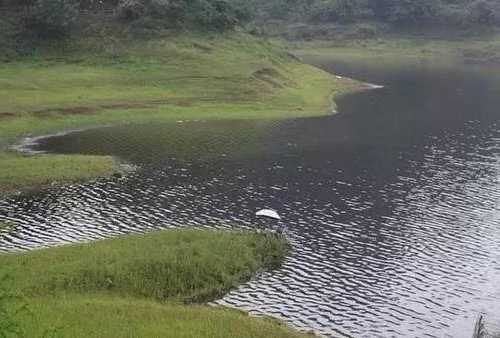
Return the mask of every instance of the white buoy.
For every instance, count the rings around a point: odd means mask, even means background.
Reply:
[[[265,217],[270,218],[276,220],[281,220],[281,218],[278,213],[274,210],[268,209],[264,209],[259,211],[256,213],[256,216],[261,217]]]

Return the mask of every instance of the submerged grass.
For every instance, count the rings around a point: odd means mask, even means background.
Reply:
[[[22,313],[19,318],[19,325],[25,336],[36,337],[52,331],[63,337],[290,337],[303,336],[275,321],[251,318],[242,313],[226,309],[216,309],[198,305],[181,305],[189,303],[213,300],[239,284],[250,279],[259,270],[277,268],[289,248],[285,240],[260,234],[232,232],[189,230],[173,230],[124,237],[86,244],[72,245],[19,254],[8,254],[0,256],[0,264],[3,273],[9,276],[4,287],[16,294],[24,295],[30,313]]]
[[[332,97],[356,86],[356,81],[340,80],[321,70],[301,63],[289,55],[284,48],[241,33],[214,35],[195,35],[186,33],[164,38],[144,41],[117,38],[99,42],[94,39],[77,41],[77,46],[61,51],[46,51],[39,55],[0,64],[0,148],[4,148],[26,135],[41,135],[57,131],[110,124],[186,120],[227,119],[286,118],[327,114],[332,111]],[[52,157],[34,158],[26,162],[4,152],[0,156],[0,191],[43,185],[52,179],[52,171],[47,169]],[[111,168],[112,158],[94,158],[92,164],[79,157],[59,158],[72,161],[79,166],[56,167],[55,175],[59,169],[63,178],[89,177],[89,173],[98,176]],[[21,175],[9,177],[4,161],[11,161],[17,165],[34,170],[27,175],[40,179],[24,181]]]
[[[8,230],[9,229],[13,226],[12,223],[4,222],[0,222],[0,231],[4,230]]]

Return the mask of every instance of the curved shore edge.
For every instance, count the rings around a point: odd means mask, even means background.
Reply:
[[[311,335],[292,330],[280,321],[253,317],[237,310],[203,305],[207,302],[220,297],[234,287],[249,280],[261,271],[275,269],[280,266],[290,248],[285,238],[251,232],[192,230],[167,230],[138,235],[131,235],[84,244],[75,244],[27,252],[0,255],[1,277],[6,276],[0,287],[12,294],[24,296],[2,305],[14,310],[26,305],[30,313],[21,312],[18,317],[12,318],[18,328],[27,336],[38,336],[57,327],[59,335],[75,337],[129,336],[135,334],[141,337],[171,336],[224,337],[253,337],[305,337]]]
[[[59,137],[92,129],[114,126],[110,123],[101,125],[70,129],[64,131],[43,135],[22,137],[18,142],[7,147],[9,152],[0,153],[0,161],[22,161],[24,169],[30,168],[37,169],[41,163],[40,159],[44,159],[46,163],[50,163],[51,172],[43,176],[37,171],[35,178],[30,180],[24,180],[26,176],[19,175],[10,178],[14,187],[8,188],[2,187],[2,173],[0,169],[0,198],[13,195],[38,191],[50,186],[60,186],[65,184],[78,183],[91,179],[113,175],[119,177],[129,174],[137,169],[134,165],[122,162],[112,156],[64,155],[57,155],[34,149],[43,140],[55,137]],[[337,110],[336,100],[345,95],[363,91],[383,88],[383,86],[367,83],[344,77],[334,76],[338,80],[347,81],[348,85],[340,90],[332,92],[330,100],[331,106],[329,113],[336,114]],[[59,160],[63,160],[62,171],[53,165]],[[273,119],[293,118],[284,114],[283,116],[272,116]],[[315,116],[325,115],[318,112]],[[170,118],[165,121],[172,122]],[[14,169],[11,173],[18,172]],[[311,116],[305,114],[305,118]]]
[[[74,129],[62,131],[46,135],[32,136],[26,136],[21,138],[20,141],[9,146],[8,149],[15,152],[28,155],[33,155],[48,154],[44,151],[34,150],[35,146],[39,145],[40,141],[48,138],[65,136],[74,133],[84,131],[91,128],[77,128],[79,129]],[[105,127],[104,125],[100,127]]]
[[[324,71],[296,60],[284,48],[242,33],[234,33],[215,38],[208,38],[212,51],[203,53],[194,47],[201,37],[187,34],[168,40],[148,41],[142,44],[138,56],[137,41],[117,40],[124,52],[118,59],[113,55],[108,55],[105,48],[101,52],[87,55],[83,44],[78,57],[89,60],[82,64],[70,62],[73,55],[59,51],[57,61],[41,56],[35,59],[26,58],[0,65],[0,75],[7,89],[0,94],[0,196],[7,196],[17,193],[42,189],[55,184],[76,183],[122,171],[111,156],[58,155],[26,153],[30,146],[50,134],[125,123],[173,122],[183,120],[244,119],[282,119],[328,115],[337,109],[331,98],[358,89],[359,82],[345,78],[339,79]],[[26,89],[25,84],[44,80],[44,87]],[[127,68],[115,67],[123,62],[127,62]],[[155,86],[148,87],[149,79],[154,79]],[[83,87],[78,84],[78,77],[82,77]],[[106,82],[105,90],[99,86]],[[63,87],[66,95],[59,93]],[[22,96],[22,100],[11,100]],[[166,88],[159,91],[159,85]]]
[[[347,78],[348,79],[352,81],[357,81],[357,86],[349,89],[350,90],[338,93],[333,97],[332,102],[332,114],[336,114],[338,113],[336,101],[346,95],[348,95],[366,91],[382,89],[386,86],[374,84],[366,82],[361,82],[353,79]],[[335,77],[338,79],[346,79],[346,77],[342,77],[337,75]]]
[[[34,147],[38,146],[41,142],[41,141],[56,137],[61,137],[89,130],[115,126],[112,124],[108,124],[106,125],[91,126],[83,128],[71,129],[43,135],[22,137],[18,142],[9,146],[8,149],[14,152],[27,155],[32,155],[51,154],[41,150],[35,150]],[[385,88],[385,86],[366,82],[362,82],[351,78],[335,75],[331,75],[340,80],[346,80],[357,84],[347,90],[339,92],[332,93],[332,106],[331,113],[337,113],[336,105],[336,101],[343,96],[363,91],[380,89]],[[196,122],[207,121],[205,120],[180,120],[175,122],[177,123]],[[319,114],[316,116],[320,116],[323,114]]]

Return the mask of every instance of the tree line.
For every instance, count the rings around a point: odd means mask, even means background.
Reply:
[[[253,21],[279,20],[291,22],[320,23],[348,23],[364,21],[373,21],[389,23],[395,25],[412,25],[431,22],[449,25],[467,25],[474,24],[491,25],[500,24],[500,0],[494,0],[0,0],[0,6],[30,8],[18,22],[22,22],[22,30],[29,32],[38,38],[60,38],[68,35],[77,20],[81,10],[89,10],[112,9],[117,21],[150,27],[196,29],[222,31]],[[4,25],[8,18],[0,18]]]
[[[248,0],[253,3],[252,7],[256,9],[256,15],[264,19],[280,19],[320,23],[330,22],[346,23],[371,20],[397,25],[412,25],[424,22],[437,23],[448,25],[485,24],[483,25],[500,24],[500,0],[494,0]]]
[[[60,39],[69,36],[75,29],[82,11],[97,11],[105,9],[113,9],[115,22],[148,29],[192,29],[219,31],[230,30],[251,20],[251,13],[243,2],[239,3],[231,0],[0,0],[0,7],[13,10],[17,15],[12,16],[11,12],[5,16],[0,18],[0,43],[3,28],[4,37],[9,32],[17,37],[41,40],[46,39]]]

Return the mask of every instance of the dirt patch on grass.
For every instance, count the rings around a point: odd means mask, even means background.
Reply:
[[[0,113],[0,120],[3,119],[11,118],[16,117],[16,114],[8,112],[4,112]]]
[[[246,103],[253,102],[258,99],[256,92],[247,92],[240,95],[235,95],[224,97],[197,97],[175,98],[133,102],[121,102],[97,105],[89,106],[80,106],[61,108],[51,108],[23,113],[41,118],[45,118],[61,116],[84,115],[96,114],[105,110],[116,110],[121,109],[125,110],[132,109],[143,109],[154,108],[163,105],[173,105],[183,107],[190,107],[202,103],[222,103],[235,102]],[[21,116],[21,112],[17,114],[8,112],[0,113],[0,119],[13,118]]]
[[[191,45],[197,49],[198,49],[204,52],[211,52],[213,49],[214,48],[208,45],[197,42],[195,42]]]
[[[253,73],[253,77],[259,80],[267,83],[271,85],[272,87],[277,88],[284,88],[286,84],[287,80],[280,72],[273,68],[263,68],[258,70]]]
[[[188,106],[202,100],[199,98],[190,98],[186,99],[173,99],[155,100],[136,102],[130,102],[114,103],[91,106],[82,106],[62,108],[50,108],[30,113],[38,117],[65,116],[75,115],[94,114],[104,110],[124,109],[125,110],[130,109],[153,108],[160,105],[169,104],[184,106]]]

